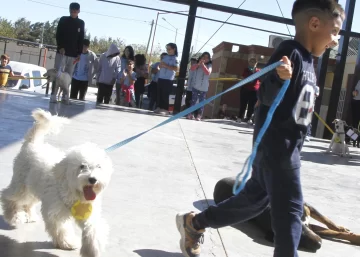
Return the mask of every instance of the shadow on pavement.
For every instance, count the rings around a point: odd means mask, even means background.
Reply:
[[[160,250],[148,249],[141,249],[133,251],[139,255],[139,256],[144,257],[182,257],[184,256],[180,253],[172,253]]]
[[[3,235],[0,235],[0,246],[1,256],[8,257],[17,257],[21,256],[32,257],[39,257],[37,256],[46,257],[56,257],[58,256],[44,251],[40,251],[38,250],[45,249],[54,249],[53,243],[49,242],[25,242],[21,243],[17,241]]]

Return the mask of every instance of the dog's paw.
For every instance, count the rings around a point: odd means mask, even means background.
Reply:
[[[28,218],[29,218],[27,213],[22,211],[23,212],[18,212],[10,219],[12,220],[8,220],[8,222],[10,225],[15,227],[21,224],[27,223],[28,222]]]
[[[64,250],[74,250],[79,248],[79,246],[76,242],[76,238],[70,236],[63,239],[64,240],[59,240],[55,245],[56,247],[61,249]]]

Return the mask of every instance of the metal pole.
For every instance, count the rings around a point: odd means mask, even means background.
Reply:
[[[156,33],[157,26],[158,20],[158,19],[160,12],[158,12],[157,15],[155,26],[153,38],[152,43],[151,49],[149,57],[149,61],[148,61],[150,64],[152,55],[153,49],[154,41]]]
[[[343,24],[343,28],[345,31],[345,35],[343,35],[340,41],[339,46],[339,52],[341,52],[341,56],[337,56],[336,61],[336,65],[332,87],[330,99],[330,103],[328,107],[326,122],[327,124],[331,124],[336,117],[338,107],[339,99],[343,81],[343,75],[345,67],[348,48],[350,38],[349,33],[351,31],[354,14],[355,5],[357,0],[347,0],[345,10],[346,18]],[[324,132],[324,138],[331,138],[332,135],[326,129]]]
[[[148,42],[146,50],[146,56],[148,56],[148,51],[152,35],[153,28],[154,24],[154,20],[152,20],[150,33]]]
[[[328,49],[318,60],[317,69],[318,79],[317,83],[319,88],[319,96],[316,98],[314,111],[320,115],[320,111],[325,84],[327,72],[329,57],[331,49]],[[317,127],[318,123],[318,119],[314,117],[312,121],[312,136],[316,136]]]
[[[184,91],[184,88],[185,80],[181,78],[185,78],[186,76],[187,69],[192,39],[196,16],[197,9],[199,0],[193,0],[190,5],[185,36],[181,62],[179,76],[180,80],[178,80],[177,85],[175,101],[174,107],[174,111],[173,113],[175,114],[181,111],[182,96]]]
[[[176,43],[178,31],[178,29],[176,29],[175,42]]]

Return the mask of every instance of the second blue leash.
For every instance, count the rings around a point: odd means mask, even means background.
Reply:
[[[110,152],[115,150],[127,144],[141,136],[149,132],[154,129],[165,125],[173,121],[183,117],[191,113],[221,96],[250,82],[262,76],[271,71],[282,64],[281,60],[268,66],[259,71],[252,75],[244,79],[233,86],[224,91],[201,102],[175,115],[171,117],[157,125],[145,131],[124,140],[105,149],[105,151]]]
[[[266,120],[265,121],[256,138],[251,154],[247,159],[241,172],[237,175],[234,186],[233,187],[233,194],[236,195],[240,193],[243,189],[245,186],[247,180],[250,175],[252,168],[253,163],[256,156],[257,150],[260,143],[272,120],[275,111],[278,106],[281,102],[290,84],[290,80],[286,80],[283,85],[280,91],[276,97],[267,114]],[[245,175],[243,175],[244,173],[245,171]],[[241,182],[240,184],[240,180],[241,178]]]

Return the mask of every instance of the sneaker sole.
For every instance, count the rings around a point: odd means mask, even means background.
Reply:
[[[181,236],[180,242],[180,248],[182,252],[182,254],[186,257],[190,257],[186,251],[185,246],[185,233],[184,222],[184,218],[186,214],[177,214],[176,217],[176,222],[177,228]]]

